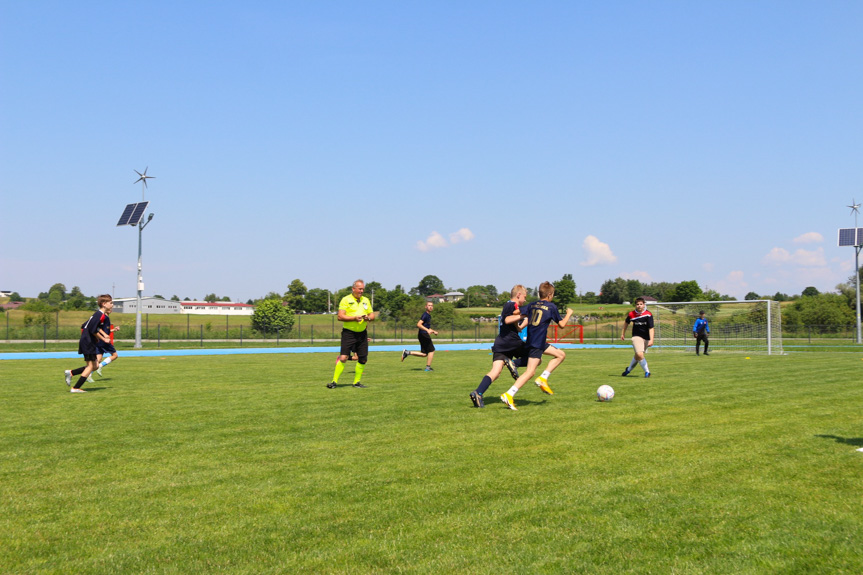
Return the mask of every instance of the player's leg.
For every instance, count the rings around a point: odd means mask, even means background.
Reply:
[[[704,334],[703,338],[704,342],[704,355],[709,355],[708,350],[709,342],[709,338],[707,334]]]
[[[431,366],[433,359],[434,355],[434,351],[427,353],[427,359],[425,371],[431,371],[433,370]]]
[[[504,366],[504,360],[505,356],[502,354],[495,353],[493,357],[493,362],[491,370],[484,376],[476,389],[470,393],[470,397],[475,407],[484,407],[483,395],[494,381],[498,378]]]
[[[501,399],[510,409],[515,410],[517,409],[514,404],[514,396],[525,383],[532,378],[541,361],[541,350],[535,350],[531,349],[527,365],[524,371],[509,390],[501,396]]]
[[[634,361],[638,363],[642,368],[646,378],[650,377],[650,373],[645,355],[646,351],[646,341],[640,337],[633,337],[633,347],[635,351],[635,356]]]
[[[552,345],[548,345],[543,353],[552,356],[552,358],[544,372],[535,380],[535,384],[546,394],[553,395],[553,392],[548,385],[548,379],[557,366],[565,360],[565,352],[557,348]]]

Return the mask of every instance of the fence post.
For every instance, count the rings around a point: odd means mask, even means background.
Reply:
[[[187,315],[187,340],[191,339],[190,338],[190,315]]]
[[[160,342],[161,338],[160,329],[160,324],[157,324],[157,348],[160,348]]]
[[[240,325],[240,347],[244,346],[243,345],[243,327],[244,326]]]
[[[310,334],[310,342],[313,346],[314,342],[314,324],[311,325]]]
[[[59,340],[59,310],[58,310],[54,313],[56,313],[56,320],[55,339]]]
[[[204,327],[202,323],[200,326],[200,345],[203,349],[203,343]]]
[[[451,341],[455,342],[454,341],[454,321],[451,321]]]
[[[226,344],[229,337],[229,323],[228,325],[229,320],[229,316],[226,315],[226,331],[225,336]]]
[[[43,349],[47,349],[47,324],[43,324]]]

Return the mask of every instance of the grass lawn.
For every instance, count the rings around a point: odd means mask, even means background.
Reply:
[[[336,390],[326,389],[335,360],[332,354],[140,358],[122,358],[82,394],[68,394],[61,372],[81,362],[61,360],[0,361],[0,572],[5,573],[534,573],[863,573],[863,456],[862,381],[863,353],[814,352],[780,357],[654,353],[649,356],[652,378],[619,377],[631,354],[618,350],[573,351],[549,381],[556,395],[547,397],[530,384],[516,396],[517,412],[509,411],[496,399],[513,381],[505,374],[489,390],[486,409],[473,409],[468,395],[491,364],[488,352],[437,352],[432,373],[425,373],[419,357],[400,361],[400,353],[372,353],[363,381],[369,389],[352,389],[353,364],[349,364]],[[600,384],[611,384],[618,393],[612,403],[598,403],[593,393]]]

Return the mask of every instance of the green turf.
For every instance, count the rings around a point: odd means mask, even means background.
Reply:
[[[0,498],[0,573],[473,573],[863,573],[863,452],[863,421],[861,417],[863,354],[814,352],[781,357],[651,353],[652,379],[619,376],[630,354],[620,350],[573,351],[549,381],[556,395],[546,397],[530,383],[516,397],[518,412],[509,411],[496,399],[513,381],[506,374],[490,388],[486,409],[473,409],[467,396],[491,364],[487,352],[437,352],[433,373],[425,373],[419,357],[400,361],[400,353],[372,352],[364,380],[369,389],[352,389],[353,364],[349,364],[336,390],[325,389],[334,365],[334,354],[137,358],[122,358],[81,395],[68,394],[61,372],[78,364],[64,360],[0,361]],[[611,384],[618,393],[612,403],[596,403],[594,393],[600,384]]]

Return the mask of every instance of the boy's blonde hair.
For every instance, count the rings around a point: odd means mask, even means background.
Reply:
[[[104,294],[97,297],[97,304],[99,308],[100,308],[104,307],[105,303],[113,301],[112,300],[112,296],[108,294]]]
[[[526,293],[526,289],[523,285],[519,284],[516,284],[511,290],[511,297],[514,298],[516,297],[518,293],[522,293],[522,292]]]
[[[540,299],[545,299],[550,296],[554,294],[555,289],[553,284],[547,281],[546,281],[539,285],[539,295]]]

